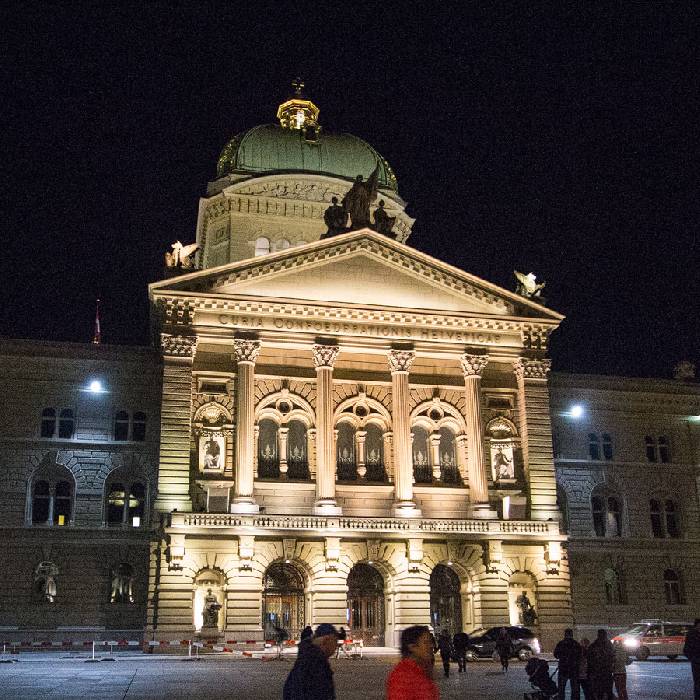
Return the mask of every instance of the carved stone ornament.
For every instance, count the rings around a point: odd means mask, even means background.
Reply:
[[[315,368],[333,368],[336,359],[339,351],[339,347],[334,345],[323,345],[315,344],[312,349]]]
[[[474,355],[465,353],[460,356],[460,361],[462,368],[465,377],[475,376],[480,377],[482,374],[489,361],[488,355]]]
[[[515,363],[515,373],[518,381],[530,379],[535,379],[546,380],[548,374],[551,368],[551,360],[544,359],[519,358]]]
[[[193,358],[196,352],[197,340],[197,336],[173,335],[161,333],[161,347],[164,355],[187,358]]]
[[[387,356],[388,360],[389,368],[392,373],[397,372],[409,372],[415,358],[415,352],[410,350],[390,350]]]
[[[261,342],[257,340],[243,339],[235,339],[233,342],[234,358],[237,363],[246,362],[254,364],[259,354],[261,347]]]

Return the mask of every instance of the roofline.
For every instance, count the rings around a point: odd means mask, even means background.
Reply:
[[[527,306],[545,315],[549,320],[562,321],[565,316],[531,300],[496,285],[411,247],[393,240],[369,229],[365,228],[325,239],[258,257],[230,263],[220,266],[197,271],[176,277],[150,283],[148,287],[150,299],[155,291],[165,288],[174,283],[179,284],[216,275],[227,270],[243,269],[260,264],[264,260],[265,264],[297,255],[303,251],[317,248],[332,247],[341,241],[345,243],[364,238],[369,238],[396,251],[414,257],[426,265],[437,267],[444,272],[458,277],[474,285],[485,289],[498,296],[503,296],[515,303]]]

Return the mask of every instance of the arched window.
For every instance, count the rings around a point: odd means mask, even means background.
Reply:
[[[336,453],[337,465],[337,481],[349,481],[357,479],[357,470],[355,450],[355,429],[353,425],[347,422],[342,422],[338,426]]]
[[[272,419],[264,419],[259,422],[258,449],[258,476],[261,478],[279,478],[280,474],[279,467],[278,434],[278,426]]]
[[[58,468],[41,474],[36,477],[32,484],[31,505],[31,523],[38,525],[68,526],[71,522],[73,501],[73,484],[71,474],[64,468]]]
[[[74,415],[72,409],[62,409],[59,416],[59,429],[58,427],[59,438],[66,439],[72,438],[74,433]]]
[[[440,437],[439,450],[441,478],[442,483],[460,483],[460,475],[457,467],[455,434],[453,430],[448,427],[442,426],[439,432]]]
[[[146,437],[146,414],[143,412],[136,412],[133,414],[132,427],[132,439],[135,441],[145,441]]]
[[[685,599],[680,576],[678,572],[672,569],[665,569],[663,578],[666,602],[669,605],[685,605]]]
[[[139,480],[121,479],[117,473],[115,480],[109,479],[106,485],[106,523],[111,526],[123,526],[140,527],[145,524],[146,491],[144,483]]]
[[[588,437],[589,441],[589,458],[592,460],[601,460],[600,443],[599,438],[597,434],[593,433],[589,433]]]
[[[591,506],[595,535],[599,537],[622,537],[622,503],[618,497],[598,491],[591,496]]]
[[[680,530],[678,522],[676,505],[672,500],[666,499],[664,503],[665,521],[667,535],[672,538],[680,538]]]
[[[115,414],[114,429],[114,441],[127,441],[129,436],[129,414],[125,411],[119,411]]]
[[[374,423],[369,423],[366,429],[365,454],[366,466],[367,470],[366,477],[367,481],[382,482],[386,481],[386,474],[384,466],[384,441],[382,429]]]
[[[287,476],[291,479],[308,479],[309,477],[307,446],[307,433],[306,426],[300,420],[291,420],[288,425],[287,452],[287,457],[288,469]]]
[[[416,483],[432,483],[432,469],[429,462],[428,441],[428,433],[426,429],[420,426],[415,426],[412,430],[413,437],[412,444],[414,478]]]
[[[40,436],[43,438],[50,438],[54,436],[56,429],[56,412],[54,408],[46,408],[42,411],[41,422],[41,429]]]
[[[282,238],[284,239],[280,239],[275,242],[275,251],[281,251],[290,248],[291,244],[289,240]]]
[[[258,237],[255,242],[255,257],[256,257],[268,254],[270,251],[270,240],[265,237]]]
[[[663,520],[663,512],[661,502],[656,499],[650,499],[650,513],[652,532],[653,537],[658,538],[663,538],[665,535],[665,530]]]
[[[603,498],[599,496],[593,496],[591,500],[594,530],[597,537],[604,537],[606,530],[605,523],[606,525],[606,512]]]
[[[613,448],[611,436],[607,433],[602,433],[602,446],[603,456],[605,460],[613,460]]]
[[[613,568],[607,568],[604,572],[604,580],[605,600],[608,605],[617,605],[626,604],[625,593],[621,577],[618,571]]]

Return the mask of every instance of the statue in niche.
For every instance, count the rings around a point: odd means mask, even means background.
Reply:
[[[537,618],[536,612],[527,595],[527,591],[523,590],[516,600],[516,605],[520,611],[520,620],[523,625],[530,626],[534,624]]]
[[[209,588],[204,600],[203,621],[202,628],[218,628],[218,623],[219,611],[222,607],[217,598],[213,593],[211,588]]]
[[[545,301],[541,294],[542,289],[546,286],[546,282],[538,283],[536,281],[536,276],[531,272],[526,275],[518,271],[514,271],[514,274],[517,280],[516,293],[526,298],[532,298],[543,302]]]
[[[370,227],[370,206],[376,198],[378,190],[378,180],[379,166],[378,163],[374,170],[365,183],[362,175],[358,175],[350,190],[346,194],[342,201],[342,205],[350,217],[351,223],[350,230],[356,230],[362,228]]]
[[[120,563],[112,569],[111,574],[112,583],[110,599],[112,603],[134,603],[133,592],[133,569],[130,564]]]
[[[327,231],[319,237],[325,239],[348,231],[347,226],[348,214],[344,207],[338,204],[338,198],[334,196],[330,207],[328,207],[324,213],[324,221],[327,227]]]
[[[390,217],[385,210],[385,204],[384,200],[380,200],[377,208],[374,213],[375,230],[379,233],[395,239],[396,235],[392,230],[397,217]]]
[[[219,469],[221,453],[219,443],[212,439],[209,439],[205,445],[205,463],[204,465],[206,469]]]
[[[492,446],[492,464],[496,480],[514,479],[515,477],[512,448],[510,445],[499,445]]]
[[[43,561],[38,564],[35,570],[34,581],[35,591],[47,602],[54,603],[57,593],[56,578],[59,572],[57,566],[51,562]]]

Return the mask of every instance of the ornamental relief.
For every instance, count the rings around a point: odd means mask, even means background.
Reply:
[[[193,358],[196,352],[197,340],[196,336],[173,335],[161,333],[161,347],[163,354],[167,356],[187,358]]]
[[[529,379],[533,379],[546,380],[551,368],[551,360],[544,358],[540,359],[522,358],[518,358],[514,364],[514,368],[517,380],[521,381]]]

